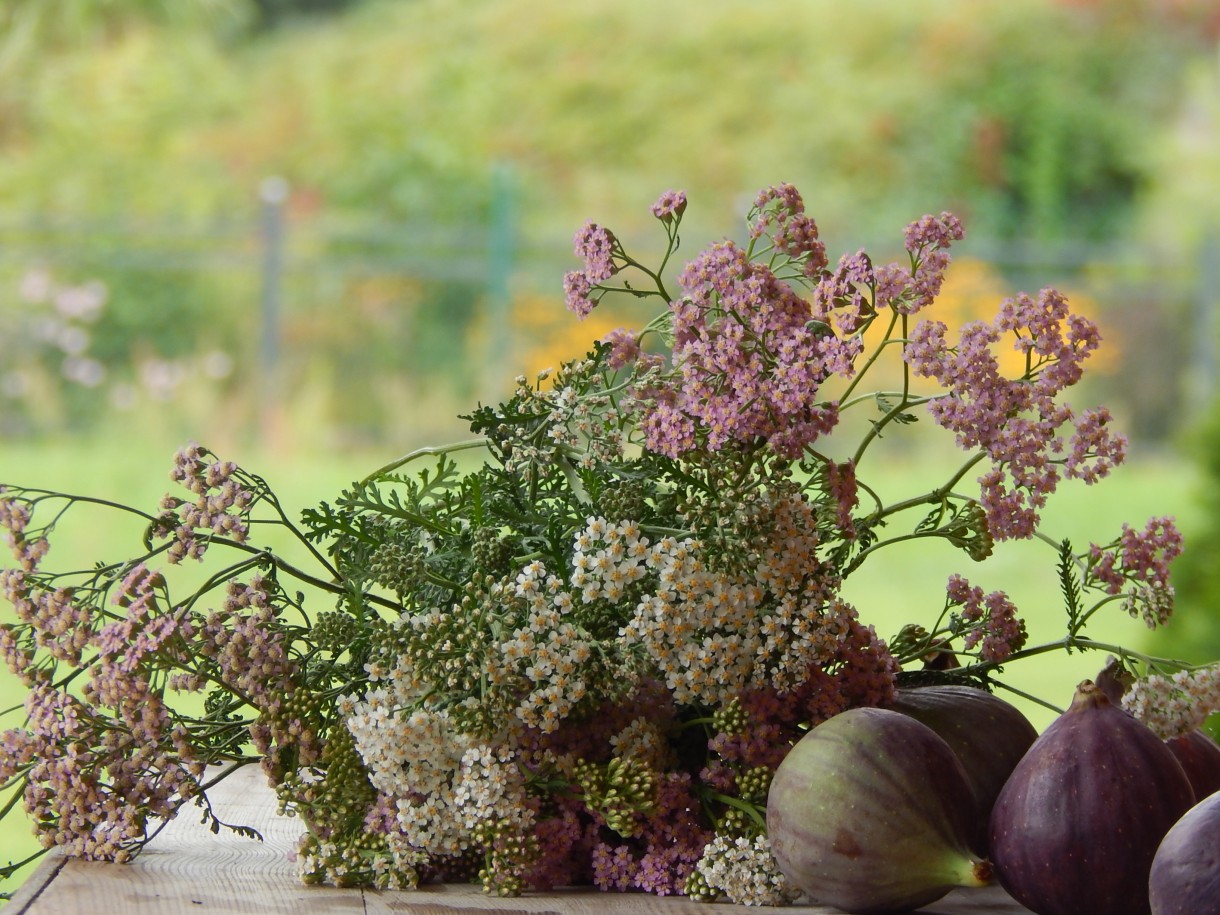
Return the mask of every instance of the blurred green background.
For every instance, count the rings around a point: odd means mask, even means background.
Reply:
[[[646,208],[666,188],[687,190],[684,254],[734,233],[756,189],[787,180],[799,186],[833,258],[863,246],[883,258],[900,248],[902,225],[926,212],[956,211],[968,227],[941,305],[952,318],[987,317],[1005,295],[1056,284],[1104,328],[1107,352],[1074,402],[1108,404],[1134,440],[1131,465],[1097,490],[1069,486],[1047,518],[1081,542],[1110,540],[1124,519],[1138,526],[1151,514],[1177,514],[1189,541],[1178,574],[1179,619],[1155,640],[1127,619],[1104,632],[1198,662],[1220,657],[1220,403],[1220,15],[1213,0],[966,0],[737,3],[720,0],[621,0],[613,5],[519,0],[6,0],[0,7],[0,479],[156,504],[174,448],[193,438],[281,483],[287,504],[306,507],[406,449],[463,435],[457,413],[505,393],[514,375],[558,364],[613,327],[641,319],[628,308],[577,323],[564,312],[560,287],[574,230],[592,217],[644,255],[664,242]],[[883,633],[940,608],[946,558],[914,555],[852,583],[852,598]],[[1058,595],[1048,559],[1014,549],[978,575],[980,585],[1019,593],[1036,635],[1054,638]],[[922,429],[880,471],[896,485],[942,460],[943,440]],[[24,823],[0,824],[0,859],[19,858],[29,846]],[[1092,670],[1068,664],[1055,669],[1063,690]],[[0,699],[20,700],[20,687],[0,672]]]

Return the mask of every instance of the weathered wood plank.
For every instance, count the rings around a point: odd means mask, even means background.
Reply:
[[[410,893],[366,893],[367,911],[371,915],[406,912],[412,915],[458,915],[463,912],[480,912],[484,915],[757,915],[774,912],[778,915],[835,915],[839,910],[825,906],[803,905],[774,909],[764,909],[720,903],[710,905],[683,898],[659,897],[641,893],[598,893],[579,889],[532,893],[516,898],[502,899],[482,894],[477,887],[461,885],[425,886]],[[919,911],[925,915],[1029,915],[1028,910],[1016,903],[999,887],[977,890],[960,890]]]
[[[22,907],[11,904],[4,915],[62,915],[66,913],[96,913],[100,915],[129,915],[153,913],[300,913],[340,913],[365,912],[361,892],[307,887],[298,880],[292,855],[302,826],[295,820],[275,816],[275,802],[256,767],[248,767],[217,787],[213,800],[217,815],[225,822],[251,826],[264,835],[261,843],[224,830],[214,835],[201,822],[196,808],[187,808],[156,837],[134,863],[125,866],[69,860],[42,891]]]
[[[5,914],[26,911],[32,903],[55,878],[63,867],[67,864],[67,860],[57,855],[47,855],[40,861],[35,870],[14,893],[4,909]]]
[[[117,865],[48,858],[7,905],[4,915],[63,915],[68,912],[101,915],[202,915],[209,912],[235,915],[308,912],[312,915],[341,915],[345,913],[441,915],[475,912],[493,915],[758,915],[759,909],[718,903],[712,907],[684,899],[660,898],[638,893],[597,893],[584,890],[562,890],[507,899],[484,895],[475,886],[431,886],[408,892],[377,892],[303,886],[298,880],[292,855],[302,826],[295,820],[275,816],[275,800],[254,766],[235,774],[214,791],[213,802],[217,815],[226,822],[252,826],[264,836],[261,843],[224,831],[214,836],[191,808],[164,829],[132,865]],[[986,890],[958,891],[921,911],[931,915],[1028,915],[997,886]],[[820,906],[796,906],[782,910],[787,915],[828,915],[836,910]]]

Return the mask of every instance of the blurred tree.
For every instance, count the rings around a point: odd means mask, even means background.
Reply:
[[[1188,529],[1183,554],[1176,560],[1172,574],[1172,583],[1176,591],[1175,612],[1172,624],[1151,634],[1149,638],[1152,649],[1157,653],[1185,659],[1195,663],[1210,663],[1220,657],[1220,410],[1216,410],[1190,436],[1189,451],[1197,462],[1200,474],[1196,504],[1191,510],[1202,522]]]
[[[327,15],[342,12],[361,0],[252,0],[257,12],[257,24],[263,28],[274,28],[289,20],[303,16]]]
[[[85,47],[111,38],[133,27],[152,24],[186,28],[213,27],[223,21],[234,21],[243,15],[250,0],[53,0],[6,0],[0,7],[0,67],[8,67],[30,61],[34,55]]]

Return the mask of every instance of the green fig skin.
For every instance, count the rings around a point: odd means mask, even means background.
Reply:
[[[1220,791],[1209,796],[1189,810],[1170,830],[1163,839],[1153,860],[1149,882],[1149,896],[1152,915],[1220,915]]]
[[[941,737],[914,718],[886,709],[860,708],[845,711],[812,729],[794,747],[775,772],[767,801],[767,827],[771,848],[781,872],[812,899],[855,915],[908,912],[941,898],[956,886],[983,886],[990,881],[990,864],[971,855],[967,846],[974,797],[960,761]]]
[[[1037,915],[1150,915],[1148,884],[1152,860],[1161,839],[1194,802],[1194,792],[1180,765],[1159,737],[1128,713],[1111,704],[1100,688],[1087,679],[1079,686],[1070,708],[1048,727],[1017,766],[997,800],[991,816],[990,851],[997,878],[1010,895]]]
[[[1220,790],[1220,746],[1202,730],[1195,730],[1185,735],[1165,741],[1185,772],[1193,787],[1197,798],[1204,798]]]
[[[946,741],[961,761],[975,794],[977,802],[970,847],[980,855],[987,854],[989,818],[996,799],[1013,770],[1037,738],[1038,732],[1020,710],[1002,699],[981,689],[960,685],[935,685],[926,687],[898,689],[898,698],[887,707],[912,717],[928,726]]]

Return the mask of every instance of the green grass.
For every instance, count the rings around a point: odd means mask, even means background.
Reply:
[[[1055,551],[1043,543],[1000,544],[992,558],[979,565],[944,544],[902,544],[876,554],[850,577],[844,590],[863,618],[887,638],[908,622],[932,623],[942,606],[945,580],[951,572],[961,572],[986,590],[1008,590],[1027,620],[1032,644],[1054,640],[1063,632],[1063,612],[1055,571]],[[0,480],[123,501],[153,512],[160,496],[171,488],[167,473],[176,443],[149,433],[132,442],[117,437],[85,444],[0,444]],[[1192,467],[1169,456],[1132,461],[1096,488],[1066,483],[1045,514],[1044,531],[1054,538],[1070,537],[1078,550],[1092,541],[1106,542],[1118,533],[1124,521],[1140,526],[1151,515],[1176,514],[1187,535],[1202,519],[1191,514],[1192,497],[1198,482]],[[269,479],[293,517],[301,509],[333,496],[343,487],[395,456],[382,453],[315,454],[239,448],[221,453]],[[110,513],[86,514],[56,533],[48,566],[55,568],[84,567],[98,558],[123,559],[139,541],[142,524],[116,525]],[[1014,664],[1004,677],[1016,687],[1065,707],[1077,682],[1097,672],[1105,655],[1054,653]],[[928,454],[861,470],[889,499],[912,494],[911,485],[923,492],[948,475],[950,464]],[[1114,609],[1097,618],[1089,633],[1098,639],[1139,646],[1146,637],[1145,627]],[[16,812],[0,823],[0,860],[19,859],[36,847],[27,824]],[[21,703],[24,688],[6,671],[0,670],[0,709]],[[1015,699],[1040,729],[1053,720],[1052,710]],[[0,620],[11,617],[11,607],[0,607]],[[0,723],[4,728],[18,723],[14,714]]]
[[[990,559],[978,565],[959,551],[938,542],[899,544],[867,561],[846,583],[845,594],[866,621],[875,624],[880,634],[888,638],[907,622],[931,623],[943,605],[946,579],[957,571],[985,590],[1005,590],[1014,600],[1027,624],[1030,646],[1054,641],[1064,635],[1066,619],[1056,572],[1056,550],[1040,540],[998,544]],[[1093,488],[1077,482],[1063,484],[1043,514],[1042,532],[1057,540],[1068,538],[1078,553],[1091,542],[1106,543],[1119,533],[1124,522],[1140,528],[1152,516],[1175,515],[1187,538],[1203,520],[1194,513],[1194,495],[1199,484],[1193,468],[1176,458],[1168,456],[1131,461]],[[1069,704],[1076,683],[1096,674],[1106,658],[1104,654],[1055,652],[1011,664],[1001,679],[1060,708]],[[1147,642],[1148,629],[1142,621],[1132,619],[1112,604],[1092,619],[1085,634],[1099,641],[1114,642],[1138,649]],[[1040,730],[1052,720],[1056,712],[1009,694]],[[892,467],[885,473],[887,486],[899,484],[903,476],[901,469]]]

